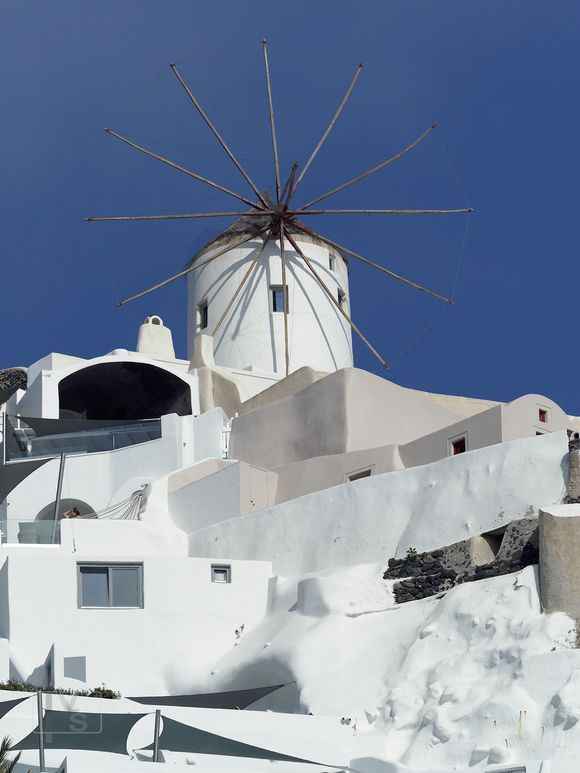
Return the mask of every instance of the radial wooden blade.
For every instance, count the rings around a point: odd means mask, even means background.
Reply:
[[[263,243],[247,270],[236,290],[214,328],[211,336],[215,336],[226,318],[247,281],[255,269],[271,236],[271,229],[263,242]]]
[[[276,133],[273,105],[270,76],[267,48],[267,41],[263,39],[263,50],[266,78],[270,124],[273,150],[275,170],[277,203],[280,203],[280,177],[278,151]]]
[[[119,134],[111,129],[106,128],[105,131],[133,148],[193,178],[242,201],[255,209],[259,209],[260,205],[229,189],[175,163],[135,143]]]
[[[293,196],[313,161],[332,130],[337,120],[345,106],[360,74],[364,65],[360,63],[352,80],[334,116],[320,140],[309,158],[296,182],[291,190],[290,198]]]
[[[179,214],[155,215],[123,216],[86,217],[85,222],[92,222],[129,221],[147,221],[196,219],[203,218],[228,217],[262,217],[273,214],[270,210],[260,210],[252,212],[230,212]]]
[[[246,235],[242,238],[230,244],[225,248],[209,258],[205,260],[198,262],[191,266],[161,282],[137,294],[119,302],[117,305],[119,307],[139,298],[143,297],[203,266],[209,263],[233,249],[263,234],[269,227],[265,227],[250,235]]]
[[[302,251],[288,230],[286,230],[287,238],[297,252],[305,262],[317,281],[329,298],[359,337],[386,369],[389,367],[388,363],[368,340],[352,320],[346,313],[332,293],[316,271],[312,263]]]
[[[369,176],[397,160],[404,156],[419,144],[437,125],[433,124],[409,145],[398,153],[356,177],[329,191],[319,196],[298,209],[299,212],[309,208],[314,204],[337,193]]]
[[[205,112],[200,104],[187,85],[178,71],[175,64],[170,64],[171,68],[178,80],[206,124],[210,129],[226,153],[262,203],[267,208],[267,203],[258,189],[247,173],[219,133]]]
[[[337,243],[299,223],[294,222],[295,226],[307,234],[323,241],[327,244],[334,247],[339,251],[344,252],[401,282],[431,296],[450,304],[455,302],[451,299],[446,297],[415,282],[405,278],[392,271]]]

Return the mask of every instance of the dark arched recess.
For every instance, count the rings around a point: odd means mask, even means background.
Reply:
[[[166,414],[190,415],[192,411],[190,387],[185,381],[161,368],[149,364],[123,361],[116,363],[103,363],[90,366],[68,376],[59,383],[59,417],[105,420],[133,420],[157,418]]]

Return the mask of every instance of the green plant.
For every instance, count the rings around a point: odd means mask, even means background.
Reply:
[[[41,688],[44,693],[68,695],[83,697],[92,697],[113,699],[117,699],[121,697],[120,693],[109,688],[103,685],[87,690],[74,690],[62,688]],[[10,691],[31,692],[37,692],[39,687],[30,683],[17,681],[17,680],[11,679],[5,682],[0,682],[0,690]],[[0,773],[2,773],[2,769],[0,767]]]
[[[406,561],[409,565],[410,564],[415,562],[417,558],[417,550],[413,547],[409,547],[406,552]]]
[[[5,736],[0,744],[0,773],[10,773],[15,767],[20,757],[21,753],[20,751],[13,759],[9,759],[7,755],[11,750],[12,744],[12,740],[9,736]]]

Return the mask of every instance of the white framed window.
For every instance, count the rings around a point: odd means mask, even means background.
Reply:
[[[280,312],[284,312],[284,291],[286,296],[286,302],[288,308],[288,286],[283,287],[282,285],[270,285],[271,306],[272,312],[276,313]]]
[[[347,297],[345,292],[339,287],[337,290],[338,305],[342,310],[347,311]]]
[[[138,563],[83,563],[77,564],[78,580],[78,607],[83,608],[121,608],[128,609],[143,608],[143,565]]]
[[[329,254],[329,268],[332,272],[336,271],[336,258],[333,254]]]
[[[539,407],[538,408],[538,421],[541,423],[545,424],[549,423],[549,412],[547,408]]]
[[[202,330],[208,327],[208,300],[203,300],[198,304],[197,309],[197,325],[199,330]]]
[[[224,584],[231,583],[231,565],[227,564],[211,564],[211,583],[220,583]]]

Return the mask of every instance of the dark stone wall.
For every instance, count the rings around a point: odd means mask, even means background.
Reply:
[[[439,549],[414,555],[410,553],[406,558],[390,558],[383,579],[397,580],[393,588],[396,603],[402,603],[443,593],[456,585],[511,573],[518,571],[529,565],[537,564],[539,559],[538,536],[538,518],[526,518],[508,524],[500,544],[496,534],[493,535],[499,545],[495,559],[487,564],[477,565],[473,557],[473,552],[470,548],[472,541],[468,540]]]

